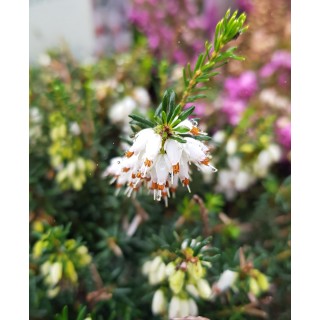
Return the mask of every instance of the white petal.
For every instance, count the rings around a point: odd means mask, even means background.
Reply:
[[[157,183],[162,185],[166,183],[169,173],[170,168],[168,168],[165,158],[165,155],[160,155],[157,160],[155,167],[156,167],[157,181]]]
[[[175,164],[179,163],[181,157],[182,151],[182,145],[176,141],[172,139],[169,139],[165,142],[164,147],[164,148],[170,161],[171,165],[175,165]]]
[[[161,146],[162,140],[162,139],[160,135],[153,132],[152,135],[149,136],[148,139],[146,146],[146,151],[145,155],[148,160],[152,160],[159,154]]]

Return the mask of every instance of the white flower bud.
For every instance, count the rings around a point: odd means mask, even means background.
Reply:
[[[180,316],[180,308],[181,310],[180,298],[176,296],[173,296],[169,304],[169,317],[170,319],[176,317]]]
[[[220,293],[221,292],[224,292],[234,284],[238,276],[238,273],[230,270],[225,270],[221,275],[217,283],[215,283],[214,288],[218,289]]]
[[[66,169],[68,177],[71,178],[72,178],[74,174],[76,169],[76,165],[75,162],[71,161],[73,162],[69,162]]]
[[[189,293],[194,297],[197,298],[199,297],[199,293],[197,288],[192,284],[187,284],[186,287],[186,289],[188,292]]]
[[[212,291],[210,286],[207,280],[203,279],[199,279],[197,283],[197,286],[200,297],[204,299],[208,299],[212,295]]]
[[[220,144],[224,142],[226,135],[224,131],[222,130],[220,130],[216,132],[213,136],[213,141],[218,144]]]
[[[62,275],[62,263],[60,262],[56,262],[51,265],[49,272],[50,281],[51,285],[53,285],[57,284],[60,279],[61,279]]]
[[[155,293],[153,297],[152,304],[152,311],[154,315],[161,314],[163,314],[167,309],[167,300],[162,289],[158,289]]]
[[[198,308],[196,303],[191,297],[189,300],[188,298],[188,303],[189,315],[192,316],[197,316],[198,314]]]
[[[176,269],[176,265],[172,262],[170,262],[166,267],[166,276],[169,277],[174,273]]]
[[[226,150],[227,154],[232,155],[236,152],[237,148],[237,143],[236,139],[231,137],[228,141],[226,145]]]

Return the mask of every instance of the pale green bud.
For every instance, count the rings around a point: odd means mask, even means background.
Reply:
[[[169,277],[175,272],[176,268],[176,266],[174,262],[170,262],[166,267],[166,276]]]
[[[66,264],[66,270],[65,268],[66,276],[72,281],[70,282],[76,283],[78,278],[77,273],[75,269],[74,265],[69,259]]]
[[[69,162],[66,169],[68,177],[71,178],[74,176],[76,170],[76,166],[75,162]]]
[[[199,279],[197,282],[197,286],[200,297],[204,299],[209,299],[212,294],[212,291],[210,286],[207,280],[203,279]]]
[[[196,281],[201,278],[204,277],[205,273],[205,269],[202,265],[200,261],[195,262],[197,263],[188,263],[188,272],[191,278],[192,278]]]
[[[169,283],[171,290],[175,293],[173,294],[178,294],[181,290],[184,284],[185,274],[182,270],[176,270],[169,278]]]
[[[199,297],[199,292],[195,285],[191,284],[187,284],[186,287],[186,289],[188,292],[189,293],[194,297],[197,298]]]
[[[68,175],[68,173],[66,169],[61,169],[63,170],[59,171],[56,177],[58,183],[60,183],[66,179]]]
[[[76,161],[78,169],[81,171],[85,171],[86,165],[86,164],[83,158],[79,157]]]
[[[60,291],[60,287],[56,286],[58,287],[52,288],[47,290],[47,295],[49,298],[53,298],[57,296]]]

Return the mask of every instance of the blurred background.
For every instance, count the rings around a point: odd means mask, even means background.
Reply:
[[[291,188],[291,51],[290,1],[286,0],[166,0],[29,0],[30,68],[29,152],[30,214],[30,319],[168,319],[167,311],[158,314],[152,305],[155,290],[163,288],[169,303],[172,294],[168,283],[154,284],[141,270],[145,262],[158,256],[167,264],[171,257],[162,249],[190,238],[212,236],[211,244],[221,255],[204,274],[210,286],[217,284],[223,271],[230,269],[242,275],[232,288],[211,302],[200,296],[195,299],[199,315],[212,319],[290,319],[290,272]],[[229,8],[246,13],[249,30],[232,42],[245,61],[233,60],[220,68],[220,74],[210,81],[207,96],[194,104],[199,127],[213,138],[208,143],[213,164],[219,171],[215,174],[193,170],[191,186],[192,195],[180,186],[175,199],[170,199],[168,209],[143,192],[134,199],[128,198],[121,192],[116,197],[115,188],[104,174],[112,158],[123,155],[132,136],[128,115],[134,113],[145,117],[152,116],[166,89],[172,87],[180,97],[184,89],[182,71],[188,61],[193,66],[206,41],[212,42],[216,24]]]

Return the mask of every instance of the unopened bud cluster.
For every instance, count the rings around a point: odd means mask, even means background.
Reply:
[[[61,282],[64,281],[64,288],[67,283],[71,286],[76,286],[78,282],[78,273],[77,271],[86,266],[91,262],[91,257],[86,246],[79,244],[75,239],[63,239],[64,235],[62,230],[60,227],[56,227],[50,232],[44,233],[41,237],[35,244],[33,248],[33,258],[35,262],[41,263],[40,268],[40,274],[42,275],[44,282],[47,287],[47,294],[50,299],[54,297],[61,291]]]
[[[51,158],[51,163],[55,170],[57,171],[56,180],[63,189],[67,189],[71,188],[75,190],[81,190],[89,175],[95,170],[95,165],[93,161],[80,156],[83,147],[81,139],[77,136],[80,134],[80,129],[77,123],[73,122],[68,126],[65,117],[59,112],[55,112],[50,115],[50,136],[52,143],[48,151]]]
[[[210,263],[201,260],[201,255],[195,257],[192,247],[186,247],[184,242],[181,249],[185,257],[184,259],[178,258],[168,263],[159,255],[151,260],[144,263],[142,270],[143,274],[147,276],[150,284],[160,286],[153,296],[152,305],[152,312],[156,315],[168,315],[169,318],[177,317],[198,316],[198,311],[197,300],[201,299],[206,300],[210,300],[212,296],[212,291],[208,282],[205,278],[206,274],[206,268],[210,267]]]

